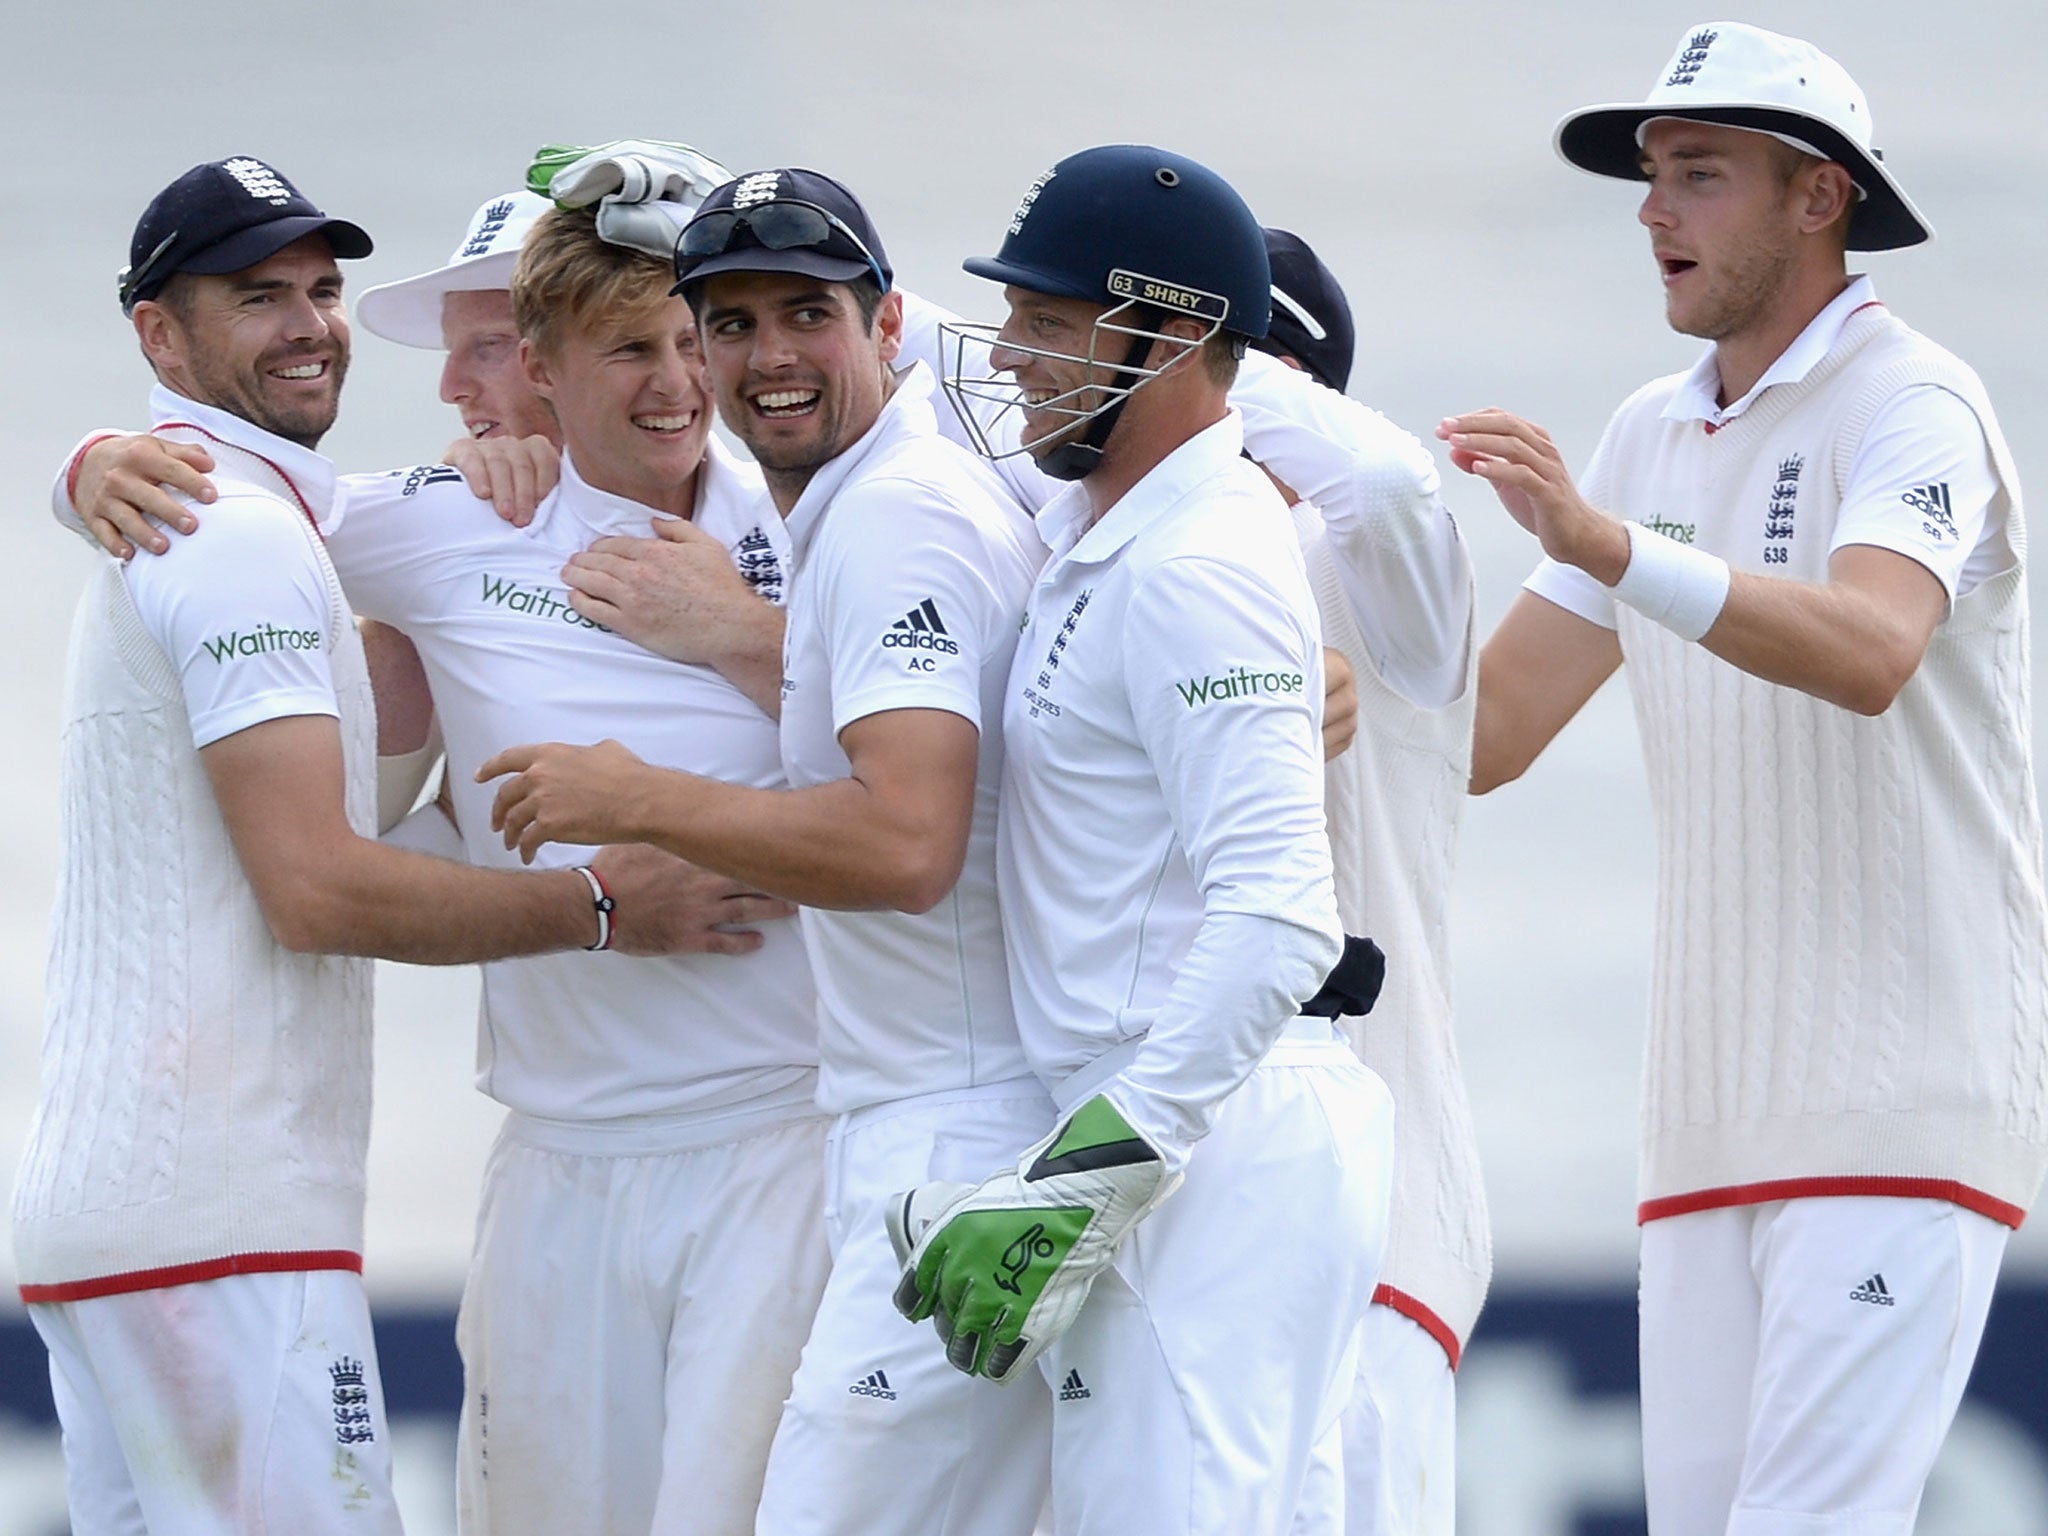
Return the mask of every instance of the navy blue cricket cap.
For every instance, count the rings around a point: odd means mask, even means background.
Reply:
[[[1260,350],[1295,357],[1317,381],[1340,392],[1346,388],[1354,360],[1355,330],[1348,300],[1337,279],[1300,236],[1270,226],[1263,231],[1270,263],[1273,307],[1267,336],[1255,344]]]
[[[160,192],[145,209],[131,239],[129,264],[120,275],[119,296],[125,314],[138,302],[155,298],[169,279],[179,271],[218,276],[252,267],[309,234],[323,233],[335,258],[356,260],[372,254],[372,240],[358,225],[326,215],[271,166],[250,156],[238,156],[193,167]]]
[[[837,179],[801,167],[754,171],[725,183],[708,194],[678,238],[675,254],[676,294],[710,276],[727,271],[790,272],[842,283],[873,276],[885,294],[893,288],[893,271],[876,229],[858,198]]]

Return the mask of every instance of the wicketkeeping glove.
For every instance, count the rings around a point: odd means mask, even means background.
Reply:
[[[1128,1124],[1106,1096],[1088,1099],[1046,1138],[1025,1152],[1016,1167],[974,1185],[941,1182],[918,1187],[893,1202],[887,1214],[890,1237],[905,1271],[893,1297],[897,1308],[912,1322],[932,1317],[954,1367],[1001,1383],[1019,1374],[1075,1320],[1095,1279],[1111,1262],[1124,1235],[1174,1190],[1180,1175],[1168,1176],[1157,1152]]]
[[[562,209],[597,204],[596,230],[604,241],[671,261],[677,238],[707,193],[730,179],[724,168],[687,145],[623,139],[587,151],[573,146],[542,146],[528,172],[528,188],[548,196]]]

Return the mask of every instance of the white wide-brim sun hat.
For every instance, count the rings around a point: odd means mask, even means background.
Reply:
[[[1737,22],[1705,22],[1688,30],[1645,101],[1587,107],[1563,117],[1555,129],[1554,146],[1565,161],[1597,175],[1643,181],[1639,160],[1643,126],[1659,118],[1684,118],[1770,134],[1801,149],[1845,165],[1861,195],[1846,234],[1849,250],[1876,251],[1912,246],[1932,239],[1934,232],[1882,162],[1864,93],[1838,63],[1806,42]]]
[[[548,199],[520,189],[488,200],[476,210],[463,238],[446,264],[432,271],[365,290],[355,302],[355,319],[373,334],[407,346],[437,350],[443,347],[442,300],[449,293],[508,289],[521,245],[537,220],[553,206]]]

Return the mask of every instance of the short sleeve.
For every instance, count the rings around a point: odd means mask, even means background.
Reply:
[[[1959,594],[1966,567],[1981,541],[2004,531],[1985,526],[1999,484],[1983,429],[1973,409],[1959,396],[1936,385],[1918,385],[1893,397],[1874,415],[1859,446],[1834,531],[1830,553],[1847,545],[1873,545],[1914,559],[1940,580],[1952,601]]]
[[[827,643],[834,734],[860,718],[889,710],[915,708],[951,711],[981,728],[983,667],[1007,629],[1014,631],[1018,615],[1007,611],[983,569],[1002,556],[968,512],[948,502],[936,488],[901,480],[873,480],[841,499],[833,508],[836,536],[818,587],[821,625]]]
[[[334,605],[308,529],[294,523],[299,513],[265,497],[229,495],[208,508],[204,537],[173,541],[164,556],[138,555],[123,571],[142,623],[177,667],[197,748],[267,720],[298,715],[339,715],[332,675]]]
[[[1616,606],[1612,590],[1579,568],[1545,558],[1523,583],[1524,589],[1600,627],[1611,631],[1617,629]]]

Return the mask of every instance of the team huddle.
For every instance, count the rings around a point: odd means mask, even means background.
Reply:
[[[342,271],[373,243],[252,156],[194,166],[142,212],[118,293],[155,378],[146,433],[94,432],[58,472],[56,515],[106,548],[75,623],[65,706],[63,838],[38,1112],[13,1201],[21,1295],[48,1349],[78,1535],[397,1532],[388,1431],[362,1280],[372,957],[483,967],[478,1086],[501,1105],[460,1313],[459,1525],[471,1535],[1452,1533],[1455,1377],[1492,1271],[1480,1166],[1453,1035],[1446,913],[1462,801],[1517,777],[1626,659],[1658,818],[1657,948],[1643,1104],[1641,1350],[1645,1482],[1656,1536],[1908,1531],[1977,1350],[2002,1252],[2048,1170],[2048,915],[2029,741],[2025,538],[2017,474],[1977,376],[1891,316],[1846,257],[1932,236],[1876,149],[1863,93],[1813,46],[1736,22],[1691,28],[1645,99],[1571,113],[1556,145],[1580,169],[1637,182],[1671,327],[1709,343],[1697,367],[1635,392],[1576,479],[1541,426],[1497,408],[1445,418],[1435,436],[1540,542],[1545,559],[1482,646],[1470,563],[1424,444],[1347,395],[1354,323],[1336,276],[1205,165],[1146,145],[1081,149],[1032,182],[975,274],[1002,322],[974,325],[905,290],[856,192],[814,169],[730,170],[675,142],[544,147],[518,188],[485,200],[444,267],[364,291],[353,318],[391,342],[437,349],[466,434],[439,465],[343,475],[321,454],[351,353]]]

